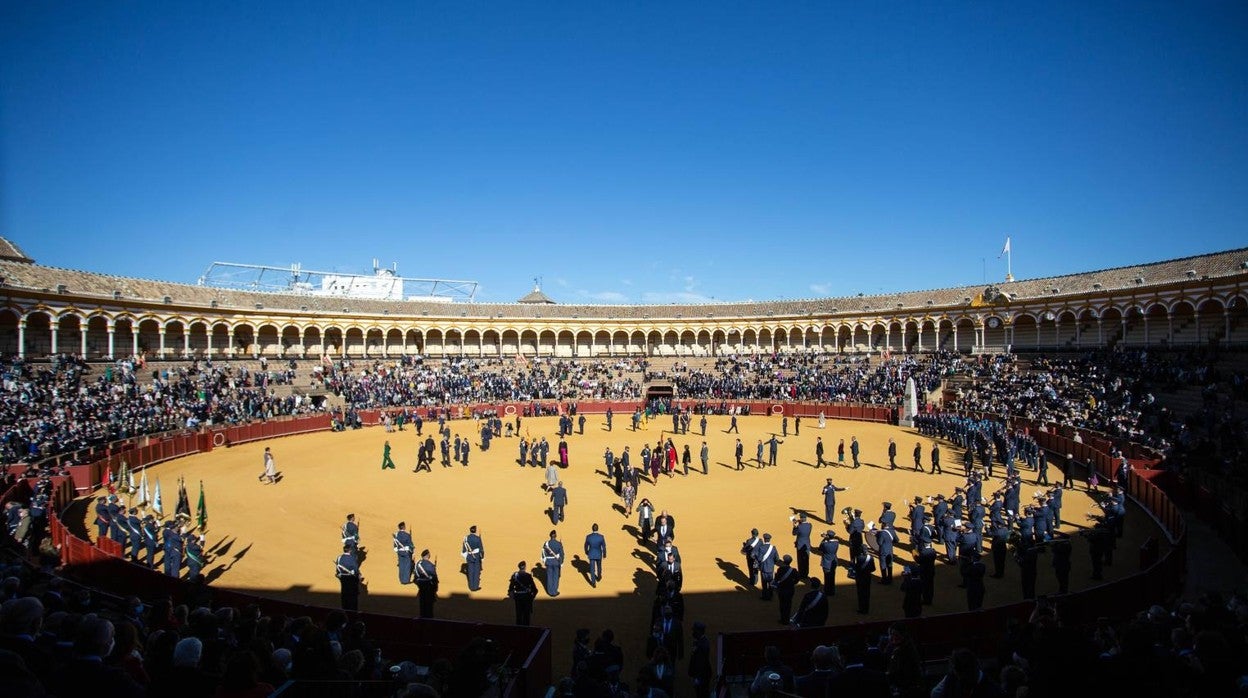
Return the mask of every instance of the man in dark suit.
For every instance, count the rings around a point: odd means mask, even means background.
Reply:
[[[916,442],[916,444],[913,452],[914,466],[914,471],[922,472],[921,462],[922,452],[921,442]]]
[[[674,540],[674,518],[664,510],[660,514],[655,521],[653,533],[655,535],[657,544],[661,545],[664,540]]]
[[[561,480],[550,492],[550,496],[552,505],[551,510],[551,519],[553,524],[557,524],[564,520],[565,508],[568,502],[567,492]]]
[[[827,597],[818,578],[812,577],[808,580],[810,589],[803,598],[793,619],[794,624],[801,628],[820,627],[826,623],[829,609]]]
[[[144,688],[131,679],[129,675],[118,666],[104,663],[114,644],[114,626],[110,621],[89,615],[80,623],[73,639],[72,659],[57,674],[58,681],[53,682],[56,695],[67,696],[140,696],[144,694]]]
[[[537,592],[537,587],[531,575],[526,569],[526,563],[522,560],[509,580],[508,595],[515,603],[516,619],[516,624],[526,626],[530,624],[533,606],[533,602]]]
[[[744,447],[740,439],[738,438],[735,445],[734,453],[736,461],[736,470],[740,471],[744,469],[743,459],[744,451]]]
[[[810,539],[812,527],[807,520],[806,514],[803,512],[798,514],[791,533],[795,536],[795,546],[797,558],[799,576],[804,579],[809,576],[809,558],[811,547]]]
[[[584,551],[589,562],[590,585],[596,587],[596,583],[602,579],[602,562],[606,555],[606,546],[605,539],[599,531],[598,523],[594,523],[590,534],[585,538]]]
[[[840,669],[835,662],[836,655],[831,647],[820,645],[813,650],[811,657],[812,673],[799,677],[795,681],[795,693],[803,698],[825,698],[827,694],[827,686],[835,676],[839,674]]]
[[[894,470],[897,468],[895,460],[897,453],[897,447],[894,439],[890,438],[887,451],[888,455],[890,470]]]
[[[820,436],[817,440],[815,448],[816,462],[816,467],[825,467],[826,463],[824,458],[825,448]]]

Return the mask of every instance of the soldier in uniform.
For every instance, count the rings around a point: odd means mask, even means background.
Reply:
[[[335,560],[335,575],[339,580],[341,588],[341,606],[343,610],[354,611],[358,609],[359,584],[359,567],[353,546],[344,543],[342,554]]]
[[[809,557],[811,549],[811,537],[812,526],[807,520],[806,514],[803,512],[798,514],[791,533],[795,536],[795,547],[798,565],[798,573],[803,580],[809,576]]]
[[[771,542],[771,533],[766,533],[763,537],[763,542],[755,547],[756,565],[761,575],[762,589],[761,599],[770,600],[772,596],[775,569],[779,556],[775,547]]]
[[[480,587],[480,580],[484,555],[483,542],[477,532],[477,526],[472,525],[463,542],[463,556],[465,560],[469,591],[478,591]]]
[[[131,547],[131,560],[138,563],[145,542],[143,531],[142,521],[138,515],[138,508],[130,508],[127,522]]]
[[[564,549],[562,543],[557,538],[557,531],[551,529],[548,540],[543,544],[541,555],[546,575],[546,590],[549,596],[556,598],[559,594],[559,585],[561,573],[561,567],[564,560]]]
[[[107,508],[110,525],[109,530],[109,537],[114,541],[119,544],[124,551],[127,541],[126,529],[128,525],[126,518],[124,509],[118,503],[116,495],[109,495],[109,501]]]
[[[412,561],[414,546],[410,533],[406,529],[406,522],[399,522],[397,531],[393,536],[393,549],[397,557],[398,575],[400,584],[411,584],[412,567]]]
[[[846,522],[846,526],[850,550],[850,554],[851,560],[857,558],[859,553],[865,549],[864,542],[865,522],[861,519],[862,511],[859,509],[854,509],[852,518]]]
[[[832,530],[827,530],[815,550],[820,556],[820,563],[823,574],[823,592],[829,596],[835,595],[835,582],[836,570],[839,564],[838,557],[840,544]]]
[[[1072,545],[1069,537],[1064,534],[1060,534],[1054,538],[1051,546],[1052,564],[1058,584],[1058,593],[1064,594],[1068,593],[1072,551]]]
[[[537,588],[532,576],[527,572],[525,561],[518,562],[517,570],[510,577],[507,595],[514,601],[517,625],[525,626],[530,625],[534,599],[537,592]]]
[[[154,569],[155,565],[155,557],[158,546],[158,541],[159,529],[155,517],[148,513],[144,518],[143,523],[143,532],[146,549],[146,566],[150,569]]]
[[[435,563],[430,560],[430,551],[426,549],[421,551],[421,559],[415,564],[415,582],[418,588],[419,614],[420,618],[434,618],[434,608],[439,582]]]
[[[188,581],[196,581],[200,576],[202,570],[205,565],[205,560],[202,536],[186,535],[186,557],[188,572],[187,577]]]
[[[750,581],[751,588],[758,582],[758,569],[756,549],[761,543],[758,530],[755,528],[750,531],[750,537],[745,540],[742,545],[741,552],[746,558],[748,574]]]
[[[176,578],[180,577],[180,572],[182,563],[183,541],[173,522],[167,522],[164,531],[164,556],[163,560],[165,575]]]
[[[872,581],[872,574],[875,570],[875,563],[864,546],[850,564],[855,581],[858,605],[857,612],[861,614],[867,614],[869,610]]]
[[[359,527],[355,520],[355,515],[351,513],[347,515],[347,519],[342,528],[341,533],[343,545],[348,545],[353,548],[357,548],[359,543]]]
[[[838,487],[833,484],[832,478],[827,478],[826,483],[822,490],[825,512],[824,523],[831,524],[834,520],[836,501],[836,492],[841,491],[847,491],[849,487]]]
[[[897,539],[897,534],[891,525],[878,529],[875,538],[880,559],[881,584],[888,585],[892,583],[893,574],[892,570],[894,554],[894,545]]]
[[[792,612],[792,604],[799,578],[798,573],[790,566],[794,558],[785,554],[775,572],[773,584],[778,599],[779,623],[786,626],[791,622]]]
[[[105,496],[98,497],[94,508],[95,518],[95,524],[97,527],[97,543],[107,537],[111,524],[108,511],[107,500]]]
[[[936,562],[938,555],[930,540],[922,543],[917,555],[918,570],[922,586],[922,605],[929,605],[933,604],[936,569]]]

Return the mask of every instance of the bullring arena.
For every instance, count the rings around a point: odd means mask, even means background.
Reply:
[[[692,473],[642,479],[637,494],[673,516],[683,572],[685,647],[693,621],[706,623],[719,685],[729,692],[758,667],[763,645],[776,645],[796,665],[817,645],[857,634],[875,638],[902,615],[901,570],[915,559],[906,506],[965,485],[960,447],[905,426],[904,377],[923,376],[918,397],[924,411],[966,414],[1003,425],[1010,439],[1033,440],[1049,454],[1049,482],[1060,485],[1067,452],[1078,470],[1064,496],[1060,530],[1073,541],[1071,589],[1060,596],[1049,558],[1040,557],[1037,590],[1074,618],[1123,617],[1182,591],[1187,530],[1166,487],[1164,443],[1148,439],[1138,403],[1104,416],[1120,392],[1092,393],[1109,373],[1158,380],[1145,348],[1175,376],[1196,351],[1248,345],[1248,249],[1035,280],[878,296],[686,306],[596,306],[537,303],[453,305],[234,291],[38,266],[4,240],[0,352],[32,365],[69,353],[86,360],[91,377],[120,381],[129,359],[137,391],[151,390],[153,372],[175,383],[215,370],[226,371],[210,409],[251,394],[229,422],[185,424],[189,412],[156,398],[171,427],[40,456],[35,460],[56,474],[51,532],[68,576],[103,593],[166,595],[176,600],[211,598],[218,604],[258,603],[273,613],[323,615],[339,603],[334,566],[346,513],[358,516],[366,587],[359,606],[388,659],[425,662],[454,654],[475,635],[493,637],[509,650],[510,691],[536,696],[572,670],[570,650],[577,628],[614,631],[631,675],[644,664],[656,586],[655,546],[639,540],[636,514],[626,516],[604,468],[603,455],[667,440],[693,451]],[[776,600],[762,601],[750,586],[740,548],[753,527],[772,534],[780,554],[794,554],[793,515],[806,513],[817,537],[827,529],[846,542],[842,507],[858,508],[872,522],[891,501],[900,533],[892,586],[873,581],[869,613],[859,615],[844,544],[825,628],[781,629]],[[110,541],[96,541],[92,503],[122,463],[164,486],[163,518],[171,518],[178,480],[187,481],[193,510],[202,481],[207,503],[205,582],[175,581],[122,559]],[[987,579],[983,611],[968,613],[957,565],[938,562],[935,599],[909,627],[933,661],[962,644],[989,653],[1008,621],[1027,620],[1036,601],[1024,598],[1012,547],[1004,579]],[[545,594],[541,570],[532,625],[551,631],[515,632],[506,581],[520,560],[534,565],[552,527],[568,551],[558,599]],[[520,437],[558,443],[557,416],[531,416],[537,408],[585,416],[584,429],[568,436],[569,466],[558,473],[570,496],[565,521],[552,526],[543,468],[518,465]],[[434,621],[416,619],[416,589],[399,584],[390,540],[397,521],[406,521],[417,545],[434,556],[441,581]],[[1087,537],[1124,459],[1128,461],[1126,522],[1113,564],[1093,580]],[[436,432],[435,408],[451,410],[448,429],[471,442],[470,461],[414,473],[418,440],[411,417],[425,415],[424,434]],[[481,590],[469,591],[459,552],[470,525],[477,526],[486,547]],[[690,432],[674,434],[670,415],[656,414],[635,431],[630,416],[654,397],[693,413]],[[538,372],[550,379],[547,396],[489,395],[492,378],[520,382]],[[582,543],[595,522],[606,538],[603,580],[592,587]],[[495,413],[521,428],[482,449],[478,416]],[[758,467],[754,446],[775,436],[779,443],[776,467]],[[1051,403],[1033,396],[1033,382],[1068,373]],[[836,464],[837,443],[860,442],[862,467]],[[265,448],[272,449],[281,478],[275,485],[258,482]],[[840,488],[834,520],[826,521],[821,491],[828,477]],[[1043,489],[1034,470],[1020,466],[1023,504]],[[982,488],[988,498],[1003,485],[1003,463]],[[381,414],[409,419],[403,431],[380,427]],[[822,439],[830,467],[816,468],[815,440]],[[935,444],[941,448],[943,474],[929,474]],[[888,439],[898,443],[897,470],[888,468]],[[747,465],[738,472],[733,451],[739,437]],[[397,468],[380,468],[387,440]],[[698,454],[706,440],[710,471],[703,475]],[[1217,366],[1242,371],[1235,353]],[[679,692],[691,691],[681,659]],[[1191,397],[1194,377],[1172,394]],[[1095,471],[1101,486],[1089,494],[1088,473]],[[331,431],[331,419],[362,426]],[[396,387],[384,399],[371,383]],[[912,470],[916,442],[924,472]],[[735,410],[740,433],[728,433]],[[697,422],[708,411],[705,439]]]

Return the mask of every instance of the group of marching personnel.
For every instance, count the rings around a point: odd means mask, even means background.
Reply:
[[[157,550],[163,549],[163,572],[170,577],[181,577],[183,565],[187,568],[186,578],[192,582],[200,579],[205,562],[204,536],[192,533],[188,514],[181,514],[160,524],[151,512],[140,518],[138,507],[132,507],[127,511],[115,494],[97,497],[94,510],[98,539],[108,538],[120,545],[132,561],[154,569]]]
[[[397,556],[399,580],[401,584],[416,584],[418,591],[419,613],[421,618],[432,618],[439,584],[436,562],[432,559],[429,549],[422,550],[419,558],[414,560],[415,546],[405,522],[399,522],[397,530],[392,537],[393,549]],[[361,565],[368,551],[360,545],[360,527],[354,513],[348,515],[341,529],[342,553],[335,560],[335,574],[341,585],[341,605],[344,610],[358,610],[359,591],[366,585],[361,573]],[[480,562],[485,553],[478,537],[473,555],[479,576]],[[472,529],[472,536],[476,535],[475,525]]]
[[[901,588],[905,617],[917,617],[933,600],[938,559],[957,567],[970,611],[983,607],[985,577],[1004,578],[1011,547],[1019,567],[1023,599],[1036,598],[1037,555],[1048,550],[1060,593],[1068,592],[1072,550],[1071,536],[1061,533],[1063,485],[1047,486],[1033,494],[1031,502],[1023,502],[1023,480],[1012,459],[1005,460],[1007,470],[1002,487],[985,497],[986,472],[969,468],[965,485],[954,488],[952,495],[915,496],[909,508],[909,541],[915,563],[903,566]],[[843,565],[855,583],[859,613],[869,613],[872,581],[878,564],[880,585],[893,583],[894,550],[900,539],[896,526],[897,515],[891,502],[883,502],[878,521],[864,522],[862,509],[847,507],[841,510],[849,549],[847,565],[838,559],[842,539],[830,528],[815,542],[807,513],[800,512],[790,518],[797,558],[780,552],[770,534],[753,529],[740,550],[745,557],[751,586],[761,583],[761,600],[779,599],[779,622],[804,627],[821,625],[826,621],[828,597],[835,595],[835,571]],[[1116,538],[1124,535],[1125,491],[1117,484],[1098,503],[1101,510],[1087,515],[1095,524],[1080,534],[1087,539],[1093,580],[1101,580],[1104,566],[1112,564]],[[825,522],[830,524],[836,514],[836,494],[849,488],[837,487],[829,477],[823,489]],[[810,555],[818,555],[823,579],[810,575]],[[804,582],[811,588],[794,610],[796,588]],[[991,573],[984,555],[986,546],[991,557]],[[1035,462],[1044,463],[1042,453]]]

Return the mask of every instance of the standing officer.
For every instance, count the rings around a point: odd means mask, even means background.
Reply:
[[[701,436],[705,437],[706,433],[707,421],[705,414],[703,414],[700,419]]]
[[[583,413],[578,416],[578,433],[583,436],[585,432],[585,426],[586,418]]]
[[[202,536],[187,535],[186,553],[188,572],[187,581],[195,581],[198,579],[205,564]]]
[[[809,577],[809,556],[811,548],[811,542],[810,538],[812,527],[808,521],[806,515],[803,511],[797,517],[792,532],[795,537],[795,544],[798,566],[798,573],[801,579]]]
[[[856,586],[858,606],[857,610],[858,614],[867,614],[869,610],[872,581],[872,574],[875,570],[875,563],[864,546],[860,551],[851,564],[851,571],[853,572]]]
[[[709,474],[709,448],[706,441],[703,440],[700,451],[700,458],[702,469],[702,473],[705,475]]]
[[[341,592],[341,606],[342,610],[354,611],[358,609],[359,584],[359,568],[353,546],[344,543],[342,553],[336,560],[336,577],[340,580]]]
[[[798,574],[792,568],[792,557],[786,554],[781,560],[774,577],[774,585],[778,599],[779,623],[786,626],[791,622],[792,612],[792,604],[799,578]]]
[[[772,596],[773,584],[775,569],[779,556],[775,547],[771,542],[771,533],[765,533],[761,544],[755,547],[756,563],[761,576],[762,590],[761,600],[770,600]]]
[[[851,437],[850,451],[852,456],[853,468],[860,468],[859,454],[860,456],[860,447],[855,435]]]
[[[550,491],[550,496],[552,504],[551,513],[552,524],[557,524],[564,520],[564,509],[568,502],[567,492],[561,481]]]
[[[785,415],[782,419],[782,437],[783,435],[786,439],[788,435],[788,417]]]
[[[415,582],[418,588],[419,618],[434,618],[434,609],[439,582],[435,563],[430,560],[430,551],[426,549],[421,551],[421,558],[415,565]]]
[[[355,521],[355,514],[349,513],[341,531],[342,541],[343,545],[349,545],[353,548],[358,547],[359,539],[359,528]]]
[[[182,538],[173,522],[167,522],[164,532],[164,566],[166,575],[175,578],[179,578],[182,564],[183,544]]]
[[[966,591],[968,610],[972,611],[982,609],[985,592],[985,585],[984,580],[986,573],[986,566],[982,561],[980,555],[974,554],[963,572],[963,578]]]
[[[937,552],[931,542],[921,542],[921,547],[917,555],[917,561],[919,569],[919,575],[922,585],[922,605],[929,605],[933,604],[936,569]]]
[[[891,584],[893,575],[892,570],[894,554],[894,545],[897,539],[897,535],[892,525],[880,528],[877,532],[876,539],[880,560],[881,584],[886,585]]]
[[[410,534],[406,529],[406,522],[399,522],[397,531],[393,536],[393,549],[397,556],[398,575],[400,584],[411,584],[412,568],[412,558],[414,550],[414,545]]]
[[[887,450],[889,461],[890,470],[894,470],[897,468],[895,460],[897,453],[897,447],[893,438],[889,438],[888,450]]]
[[[530,625],[534,599],[537,592],[536,585],[532,577],[526,570],[526,563],[522,560],[518,565],[517,571],[511,575],[508,588],[508,595],[515,603],[516,619],[516,625],[526,626]]]
[[[480,580],[484,555],[483,542],[477,532],[477,525],[472,525],[463,542],[463,556],[465,560],[469,591],[476,591],[480,590]]]
[[[612,432],[612,427],[613,413],[612,408],[608,407],[605,414],[606,427],[608,432]]]
[[[838,487],[833,484],[832,478],[827,478],[826,483],[822,490],[824,501],[825,513],[824,522],[830,524],[834,521],[836,502],[836,492],[841,491],[847,491],[849,487]]]
[[[743,460],[744,449],[741,441],[738,437],[736,441],[734,453],[736,461],[736,470],[740,471],[744,469]]]
[[[816,466],[817,468],[825,466],[825,460],[824,458],[825,448],[823,443],[821,437],[817,436],[817,440],[815,448],[816,462]]]
[[[779,440],[774,433],[768,441],[769,455],[768,465],[774,468],[777,464],[778,445],[784,441]]]
[[[840,544],[832,530],[826,530],[816,550],[821,558],[821,567],[824,579],[824,593],[830,596],[835,594],[835,577],[838,564],[838,554]]]
[[[557,540],[557,530],[550,530],[549,539],[543,544],[541,555],[546,575],[546,590],[549,596],[556,598],[559,594],[559,585],[561,573],[561,566],[564,560],[564,549],[562,543]]]
[[[600,533],[598,523],[593,523],[591,533],[587,535],[584,545],[584,551],[589,562],[590,570],[589,570],[591,586],[596,587],[597,582],[602,580],[602,562],[606,555],[606,545],[604,536]]]
[[[133,562],[138,562],[140,557],[144,542],[144,538],[142,521],[139,517],[137,508],[132,507],[129,511],[129,515],[127,519],[127,526],[129,530],[129,538],[131,546],[131,557]]]
[[[146,550],[146,565],[150,570],[155,568],[154,560],[158,545],[157,539],[159,530],[156,520],[153,515],[148,514],[144,517],[143,526],[143,531]]]
[[[990,551],[993,562],[993,572],[991,576],[998,579],[1004,576],[1010,531],[1004,517],[991,521],[991,532]]]
[[[741,553],[745,555],[750,582],[751,588],[758,582],[758,560],[756,550],[761,543],[758,530],[759,529],[753,528],[750,533],[750,537],[742,543]]]

